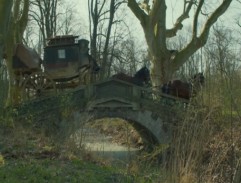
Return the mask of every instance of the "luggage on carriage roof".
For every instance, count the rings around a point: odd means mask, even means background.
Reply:
[[[62,45],[75,44],[76,42],[76,38],[78,38],[78,36],[68,35],[64,35],[62,36],[58,36],[52,37],[48,39],[47,40],[47,46],[57,46]]]

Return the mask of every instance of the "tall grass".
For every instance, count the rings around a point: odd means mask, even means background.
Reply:
[[[205,88],[200,95],[193,99],[190,104],[186,113],[180,111],[179,116],[179,120],[174,129],[174,137],[170,147],[169,161],[166,169],[169,174],[167,182],[176,183],[213,183],[230,182],[237,183],[241,181],[239,160],[241,155],[240,129],[240,96],[240,77],[236,77],[228,78],[224,81],[214,76],[211,77],[217,78],[210,80],[206,84]]]
[[[184,116],[176,125],[174,131],[174,137],[172,142],[170,146],[170,158],[167,166],[170,173],[171,171],[171,175],[168,179],[168,181],[173,182],[187,183],[188,182],[196,182],[201,172],[199,172],[202,164],[203,159],[202,157],[205,149],[204,148],[213,133],[213,127],[211,123],[211,119],[210,117],[214,112],[215,108],[213,106],[207,107],[200,105],[193,101],[186,112]]]

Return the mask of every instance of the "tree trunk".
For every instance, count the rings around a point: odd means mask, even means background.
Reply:
[[[152,64],[151,75],[153,86],[158,86],[172,78],[172,74],[180,68],[195,52],[206,44],[209,34],[211,26],[215,23],[220,16],[224,13],[231,4],[232,0],[224,0],[217,5],[217,6],[209,16],[201,30],[198,30],[199,20],[199,15],[201,14],[204,3],[204,0],[197,1],[193,0],[187,1],[183,1],[184,5],[183,12],[177,19],[175,23],[171,29],[166,29],[166,11],[167,7],[165,1],[166,0],[153,0],[151,4],[149,1],[140,1],[132,0],[128,0],[128,5],[131,10],[134,14],[139,20],[143,29],[151,57],[150,59]],[[177,32],[183,28],[182,22],[189,17],[189,12],[195,4],[196,8],[194,14],[193,21],[193,25],[192,36],[189,43],[181,50],[177,52],[173,50],[167,50],[166,39],[169,38],[175,37]]]
[[[92,23],[90,25],[90,35],[91,43],[90,48],[91,48],[90,52],[91,50],[91,54],[96,60],[97,56],[97,31],[99,30],[97,30],[99,22],[99,17],[100,19],[99,14],[101,13],[97,11],[99,11],[98,8],[98,3],[96,1],[92,0],[88,0],[89,10],[89,17],[90,23],[92,20]],[[93,28],[91,27],[93,26]],[[92,31],[91,29],[92,28]]]
[[[111,0],[110,3],[109,15],[109,19],[107,31],[106,35],[105,44],[103,52],[103,58],[102,67],[100,75],[100,79],[104,79],[107,75],[106,74],[108,71],[108,64],[109,66],[108,62],[109,48],[110,36],[112,28],[114,18],[115,10],[116,12],[115,5],[115,0]]]
[[[1,61],[4,54],[4,49],[6,42],[6,38],[10,21],[11,13],[11,9],[13,4],[13,0],[2,0],[2,2],[0,4],[0,28],[1,26],[0,33],[0,57]]]
[[[18,103],[20,94],[19,93],[19,88],[13,84],[15,79],[14,76],[14,72],[12,66],[12,58],[14,45],[18,42],[22,41],[23,34],[27,24],[28,19],[29,1],[30,0],[17,0],[12,3],[6,19],[10,19],[6,29],[5,42],[4,41],[5,52],[7,55],[6,63],[9,77],[9,85],[8,96],[6,105],[10,105],[15,102]],[[14,4],[14,6],[12,10],[11,9]],[[23,7],[21,6],[19,5],[23,5]]]
[[[7,44],[7,40],[9,28],[11,15],[11,11],[13,4],[13,0],[5,0],[0,3],[0,28],[1,26],[0,33],[0,61],[2,61],[2,56],[6,54]],[[5,88],[4,86],[3,88]]]
[[[169,81],[173,73],[172,74],[171,70],[166,67],[162,66],[165,65],[163,64],[169,61],[167,59],[166,61],[164,57],[162,61],[160,58],[152,58],[151,61],[151,71],[150,69],[152,85],[154,87],[158,87],[165,83]],[[167,69],[164,69],[165,68]]]

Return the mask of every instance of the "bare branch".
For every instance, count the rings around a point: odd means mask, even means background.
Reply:
[[[147,13],[148,15],[150,13],[151,9],[150,10],[149,0],[144,0],[140,3],[137,4],[139,5],[141,9],[145,10]]]
[[[200,48],[206,44],[209,34],[210,29],[211,27],[223,13],[227,10],[230,5],[232,1],[233,0],[223,0],[222,4],[215,10],[207,20],[201,33],[199,37],[195,38],[195,36],[186,47],[176,55],[174,62],[174,70],[178,69],[181,65],[185,63],[188,58]]]
[[[146,20],[148,17],[145,13],[139,6],[136,1],[137,0],[128,0],[128,5],[129,7],[138,19],[140,20],[141,24],[145,25]]]
[[[197,36],[197,31],[198,21],[198,17],[200,13],[202,7],[204,3],[204,0],[200,0],[199,4],[198,5],[197,9],[194,16],[193,27],[193,38],[194,40]]]
[[[233,0],[223,0],[223,2],[213,13],[208,19],[199,38],[200,44],[201,44],[200,47],[205,45],[206,42],[208,38],[209,32],[211,27],[223,13],[227,10],[230,5],[232,1]]]
[[[168,37],[172,37],[176,36],[176,33],[180,30],[181,30],[183,26],[182,23],[185,19],[189,18],[189,13],[192,7],[195,3],[195,1],[193,0],[189,0],[191,1],[185,1],[184,3],[183,14],[178,17],[176,21],[176,23],[175,23],[173,28],[166,31],[166,36]]]

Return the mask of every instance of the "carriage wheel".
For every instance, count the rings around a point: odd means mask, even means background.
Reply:
[[[33,73],[28,76],[25,80],[23,84],[23,98],[26,99],[33,99],[41,97],[46,96],[53,94],[56,94],[56,88],[55,83],[49,76],[42,72],[36,72],[38,73]]]

